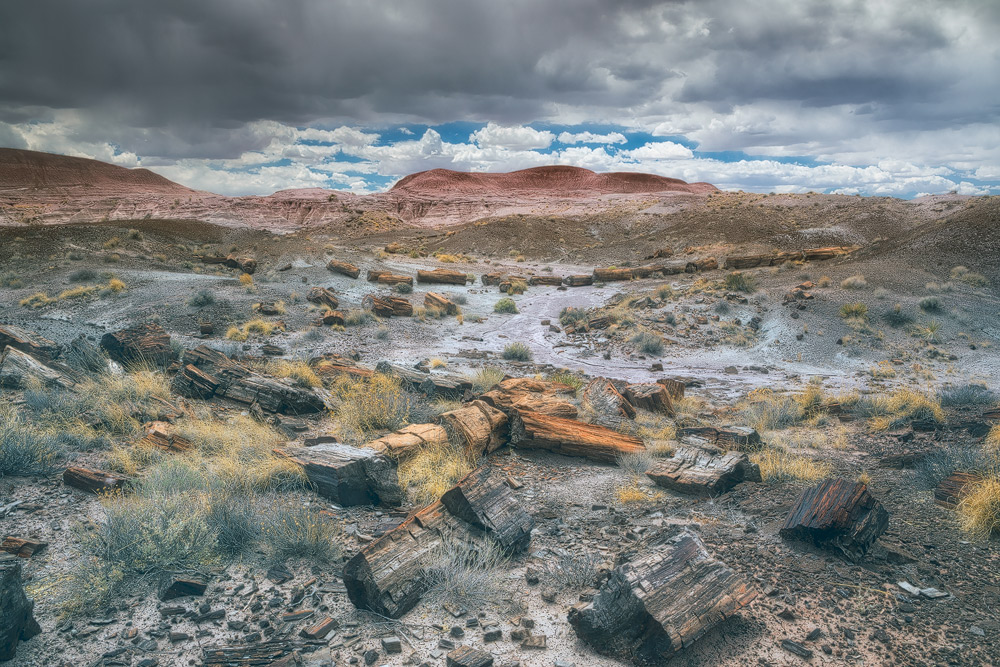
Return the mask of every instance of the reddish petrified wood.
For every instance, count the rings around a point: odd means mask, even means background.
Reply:
[[[975,484],[982,481],[982,476],[971,473],[956,471],[951,474],[938,483],[934,490],[934,503],[949,509],[956,509],[962,500]]]
[[[511,423],[511,443],[520,448],[533,449],[542,449],[569,456],[580,456],[603,462],[613,463],[623,454],[645,451],[642,440],[598,425],[522,410],[515,410]]]
[[[63,480],[65,485],[94,493],[106,493],[122,489],[128,480],[128,478],[113,473],[80,467],[70,467],[63,472]]]
[[[672,457],[659,460],[646,474],[659,486],[684,493],[705,496],[712,496],[720,494],[745,481],[761,481],[760,471],[758,466],[750,462],[745,453],[733,452],[718,455],[696,448],[678,448]]]
[[[467,281],[468,276],[463,272],[439,268],[431,271],[421,270],[417,270],[417,283],[442,284],[448,284],[465,285]]]
[[[60,355],[60,346],[54,342],[47,339],[35,333],[14,325],[0,325],[0,351],[8,346],[21,351],[44,363],[52,360]]]
[[[120,363],[147,362],[165,365],[177,359],[177,353],[170,345],[171,339],[169,334],[158,324],[150,322],[123,329],[117,332],[105,334],[102,338],[100,344],[108,353],[111,358]]]
[[[335,312],[339,307],[339,301],[335,294],[327,288],[319,287],[313,287],[310,291],[306,298],[309,302],[324,306]]]
[[[670,396],[665,386],[657,383],[628,384],[625,388],[624,395],[632,405],[649,411],[674,416],[674,410]]]
[[[2,551],[13,554],[21,558],[28,558],[44,549],[49,543],[27,538],[22,538],[11,536],[6,536],[0,546],[0,551]]]
[[[345,262],[336,260],[332,260],[326,265],[329,271],[343,275],[356,280],[360,274],[360,268],[352,264]]]
[[[530,541],[530,534],[534,524],[533,518],[522,509],[502,477],[492,473],[487,467],[480,467],[470,473],[442,496],[441,501],[452,515],[485,532],[506,552],[515,553],[526,549]]]
[[[779,533],[784,539],[799,539],[834,548],[849,558],[856,559],[864,555],[888,526],[889,514],[870,492],[865,484],[841,479],[828,479],[815,486],[804,491],[795,503]]]

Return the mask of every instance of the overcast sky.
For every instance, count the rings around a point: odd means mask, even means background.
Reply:
[[[359,191],[382,190],[407,173],[438,167],[480,171],[505,171],[545,164],[570,164],[595,169],[644,171],[750,191],[823,191],[911,197],[925,192],[1000,193],[1000,0],[700,0],[666,2],[620,0],[9,0],[0,4],[0,146],[66,153],[151,169],[185,185],[227,194],[266,194],[286,187],[320,187]]]

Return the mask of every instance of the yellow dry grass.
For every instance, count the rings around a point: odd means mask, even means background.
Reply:
[[[807,481],[815,481],[825,478],[830,474],[832,467],[828,462],[822,462],[803,456],[793,454],[778,448],[770,447],[750,455],[751,461],[760,467],[761,475],[764,482]]]
[[[279,378],[286,378],[294,380],[297,385],[304,388],[317,387],[322,387],[322,381],[309,364],[303,361],[275,360],[267,363],[264,368],[264,372]]]
[[[661,498],[662,494],[654,490],[641,486],[634,480],[627,484],[617,486],[615,490],[615,497],[618,503],[623,504],[630,504],[655,501]]]
[[[988,539],[994,535],[1000,533],[1000,480],[992,476],[976,484],[962,500],[957,508],[959,520],[962,528],[976,539]]]
[[[49,297],[45,292],[37,292],[19,301],[19,305],[23,307],[40,308],[55,302],[59,299]]]
[[[425,447],[413,455],[399,463],[398,472],[400,484],[415,504],[427,504],[437,500],[473,469],[473,464],[461,449],[448,444]]]

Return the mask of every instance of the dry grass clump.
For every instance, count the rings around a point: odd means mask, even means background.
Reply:
[[[245,323],[242,327],[230,326],[226,333],[226,339],[238,342],[246,341],[251,335],[270,336],[277,332],[284,331],[282,323],[278,322],[273,322],[259,318],[255,318]]]
[[[848,277],[841,282],[841,287],[844,289],[862,289],[868,286],[865,276],[859,274]]]
[[[839,312],[841,317],[845,319],[851,319],[864,320],[867,316],[868,309],[865,304],[858,302],[851,303],[842,305]]]
[[[429,504],[437,500],[473,469],[475,463],[469,460],[468,454],[458,447],[448,444],[427,446],[399,463],[398,469],[399,483],[415,505]]]
[[[296,385],[303,388],[313,388],[322,386],[322,381],[309,364],[303,361],[275,360],[268,362],[264,368],[264,372],[279,378],[293,379]]]
[[[505,373],[502,369],[492,366],[486,366],[474,372],[476,373],[470,378],[475,390],[481,393],[489,390],[503,380]]]
[[[957,509],[961,527],[974,538],[985,540],[1000,533],[1000,480],[996,477],[991,477],[976,483],[970,491],[960,502]]]
[[[530,348],[525,344],[518,342],[514,342],[505,346],[502,353],[502,357],[507,360],[527,362],[533,360],[533,354]]]
[[[356,379],[345,377],[334,384],[333,389],[338,404],[334,412],[347,437],[360,440],[374,432],[384,430],[396,430],[408,422],[411,406],[411,401],[400,380],[393,376],[377,373],[367,379]]]
[[[662,493],[646,487],[640,486],[637,480],[634,479],[627,484],[617,486],[615,490],[615,497],[618,503],[623,504],[630,504],[656,501],[662,498]]]
[[[950,273],[950,278],[959,280],[973,287],[985,287],[990,284],[989,280],[982,274],[973,272],[964,266],[955,266]]]
[[[645,451],[634,452],[619,454],[616,458],[617,465],[624,471],[631,476],[637,478],[641,477],[644,473],[652,467],[654,463],[651,452]]]
[[[599,554],[592,552],[575,553],[561,550],[554,559],[545,561],[540,572],[540,578],[548,587],[564,590],[580,590],[594,586],[597,579],[602,561]]]
[[[24,475],[45,474],[51,470],[55,462],[62,454],[63,450],[54,434],[45,433],[26,421],[14,406],[5,401],[0,403],[0,478],[6,475]]]
[[[520,280],[513,280],[510,284],[510,286],[507,293],[511,295],[520,295],[525,293],[528,287],[527,282]]]
[[[648,331],[643,331],[636,334],[630,338],[630,342],[640,351],[646,354],[654,356],[662,355],[664,347],[663,338],[658,334]]]
[[[497,301],[494,306],[494,312],[502,314],[515,314],[519,312],[516,304],[512,298],[504,297]]]
[[[759,285],[756,277],[751,274],[744,273],[739,271],[735,271],[725,276],[723,283],[726,289],[733,291],[737,291],[747,293],[752,293],[757,291]]]
[[[292,503],[280,503],[274,507],[264,524],[262,533],[272,560],[282,561],[288,558],[305,558],[318,563],[329,563],[339,555],[337,540],[340,530],[330,514]]]
[[[344,315],[345,326],[364,326],[374,321],[375,319],[374,315],[368,311],[359,309],[351,309]]]
[[[759,466],[763,481],[769,483],[777,483],[789,481],[815,481],[828,477],[832,470],[832,466],[827,462],[820,462],[808,457],[792,454],[778,447],[772,446],[750,454],[751,461]]]
[[[758,388],[748,393],[745,399],[737,404],[737,410],[744,423],[760,432],[781,429],[792,425],[802,420],[805,413],[802,403],[793,396],[776,393],[767,388]]]
[[[929,394],[901,387],[889,394],[861,398],[855,409],[870,420],[869,424],[874,431],[882,431],[900,428],[914,421],[931,421],[939,424],[945,421],[944,413],[939,399]]]
[[[1000,423],[992,426],[984,439],[984,448],[990,452],[1000,454]]]
[[[896,377],[897,373],[891,362],[884,360],[869,369],[869,374],[876,379],[888,379]]]
[[[447,366],[447,362],[439,358],[432,358],[429,363],[430,368],[433,369],[443,368]]]
[[[59,300],[75,300],[89,297],[96,293],[98,289],[96,286],[77,286],[77,287],[66,289],[59,294],[57,298]]]
[[[563,369],[550,374],[547,379],[550,381],[568,385],[574,389],[574,395],[577,395],[586,383],[583,378],[567,369]]]
[[[58,301],[58,299],[49,297],[46,292],[40,291],[20,300],[18,304],[22,307],[39,308],[49,305]]]
[[[464,536],[445,534],[442,543],[431,555],[425,571],[430,587],[428,594],[434,601],[450,603],[470,608],[487,606],[495,608],[511,606],[510,593],[503,574],[508,560],[500,547],[492,540],[470,540]]]
[[[564,327],[585,323],[591,318],[591,312],[587,309],[571,307],[565,307],[560,311],[559,318],[560,324]]]
[[[239,282],[248,292],[253,291],[255,287],[254,282],[253,276],[246,273],[242,273],[239,277]]]

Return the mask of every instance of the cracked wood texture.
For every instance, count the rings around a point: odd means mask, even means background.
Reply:
[[[0,387],[15,389],[27,387],[33,382],[37,382],[44,386],[51,387],[72,388],[75,384],[74,380],[69,375],[38,360],[17,348],[7,346],[0,355]]]
[[[170,345],[171,340],[170,335],[157,323],[144,323],[115,332],[105,334],[101,339],[100,346],[107,351],[110,357],[119,363],[126,364],[137,362],[149,362],[161,365],[166,365],[177,359],[177,354]]]
[[[60,345],[35,333],[14,325],[1,325],[0,330],[0,351],[8,346],[19,350],[44,363],[57,358],[60,354]]]
[[[708,426],[709,427],[685,427],[678,429],[678,437],[695,436],[706,440],[725,449],[753,449],[760,445],[761,440],[759,435],[754,428],[733,426],[720,428]]]
[[[425,447],[449,444],[448,434],[443,426],[436,424],[411,424],[394,432],[381,437],[366,444],[365,447],[398,460],[406,458]]]
[[[934,503],[949,509],[956,509],[963,498],[967,495],[973,485],[983,480],[982,476],[976,474],[957,471],[944,478],[933,490]]]
[[[466,451],[477,457],[493,452],[505,443],[508,437],[508,418],[506,414],[483,401],[474,400],[457,409],[443,413],[438,418],[450,437],[452,441],[462,445]]]
[[[480,397],[482,401],[502,411],[510,416],[513,410],[525,410],[574,420],[578,415],[577,407],[568,402],[577,393],[574,388],[566,384],[529,378],[514,378],[504,380]]]
[[[443,269],[429,270],[417,270],[417,283],[442,284],[448,284],[465,285],[467,281],[467,274],[458,271]]]
[[[750,462],[746,454],[739,452],[730,452],[720,456],[695,448],[679,448],[671,458],[661,460],[645,473],[659,486],[683,493],[702,496],[714,496],[725,492],[740,483],[746,481],[761,482],[760,467]]]
[[[534,520],[518,503],[505,481],[485,467],[480,467],[470,473],[442,496],[441,501],[451,514],[485,532],[508,554],[524,551],[530,542]]]
[[[583,402],[591,406],[596,412],[605,416],[616,416],[634,420],[636,413],[635,407],[619,391],[611,381],[605,378],[595,378],[583,389]]]
[[[651,545],[632,561],[615,569],[590,604],[580,603],[569,611],[569,621],[580,638],[599,652],[643,665],[661,665],[674,654],[695,641],[719,622],[731,616],[755,598],[756,593],[742,578],[721,562],[711,557],[700,540],[693,534],[685,532],[657,545]]]
[[[356,280],[360,274],[360,268],[352,264],[345,262],[336,260],[332,260],[326,265],[329,271],[343,275]]]
[[[630,453],[645,451],[642,440],[598,425],[527,411],[515,410],[511,425],[511,442],[520,448],[533,449],[542,449],[569,456],[579,456],[602,462],[614,463],[620,455]]]
[[[424,299],[424,304],[425,308],[432,308],[449,315],[455,315],[459,312],[457,305],[442,294],[431,292],[426,292]]]
[[[307,301],[326,307],[333,311],[339,310],[339,301],[335,294],[329,289],[322,287],[312,287],[306,298]]]
[[[638,383],[625,386],[624,395],[633,406],[652,412],[664,414],[673,417],[674,410],[671,398],[665,386],[658,383]]]
[[[802,493],[789,513],[779,533],[784,539],[798,539],[834,548],[850,559],[857,560],[866,553],[874,542],[888,527],[889,514],[863,483],[838,478],[826,480]]]
[[[291,447],[274,449],[275,453],[299,464],[319,495],[330,499],[343,506],[375,504],[398,505],[403,501],[403,493],[398,481],[397,466],[392,460],[378,454],[372,449],[358,448],[336,443],[328,443],[310,447]]]
[[[129,478],[108,472],[80,467],[68,467],[63,474],[63,481],[65,485],[93,493],[106,493],[121,489],[125,486]]]
[[[268,642],[239,645],[204,647],[202,667],[266,666],[276,664],[279,660],[296,652],[307,650],[312,650],[323,645],[323,642],[313,642],[297,640],[273,640]]]
[[[41,628],[33,616],[34,602],[25,595],[21,573],[22,567],[20,560],[12,555],[0,554],[0,662],[14,659],[17,645],[20,641],[26,641],[41,632]]]

